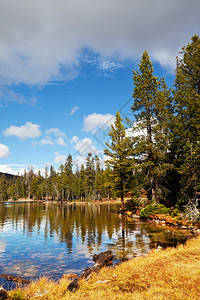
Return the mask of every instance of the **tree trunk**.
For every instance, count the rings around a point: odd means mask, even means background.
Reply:
[[[124,202],[124,185],[123,174],[120,174],[121,180],[120,184],[121,196],[121,210],[124,210],[125,209]]]
[[[148,158],[150,162],[150,164],[153,163],[153,157],[152,148],[151,148],[153,144],[152,143],[152,130],[151,125],[150,112],[148,106],[146,109],[146,121],[147,131],[148,149]],[[155,203],[157,198],[156,190],[155,185],[155,180],[152,168],[152,165],[150,165],[149,168],[150,180],[151,186],[152,198],[152,202]]]

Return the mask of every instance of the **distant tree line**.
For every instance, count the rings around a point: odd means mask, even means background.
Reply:
[[[23,198],[46,199],[51,200],[70,201],[74,200],[89,201],[96,199],[99,200],[106,197],[114,196],[115,194],[113,191],[110,177],[112,173],[110,168],[103,170],[100,164],[100,158],[96,155],[94,156],[90,153],[87,154],[85,166],[81,165],[80,169],[73,171],[73,164],[72,157],[69,153],[65,163],[59,166],[57,173],[53,166],[45,167],[45,173],[42,177],[40,170],[36,175],[33,170],[25,171],[23,176],[18,176],[8,177],[4,174],[1,175],[0,180],[0,199],[2,200]]]
[[[0,199],[4,201],[8,198],[29,197],[40,199],[49,198],[69,201],[76,199],[83,201],[114,197],[120,197],[123,208],[124,204],[124,196],[127,191],[132,191],[135,198],[140,196],[142,189],[146,190],[149,200],[155,203],[162,203],[169,207],[176,206],[181,210],[190,204],[198,209],[200,193],[200,37],[194,34],[190,43],[182,48],[181,57],[177,59],[175,78],[172,88],[168,88],[164,78],[160,78],[154,75],[153,66],[147,51],[144,52],[140,61],[138,70],[133,72],[133,102],[131,106],[132,118],[123,119],[118,111],[116,115],[116,119],[109,132],[110,142],[106,144],[105,153],[108,157],[105,170],[100,167],[100,160],[98,156],[93,157],[91,153],[87,155],[85,165],[81,165],[80,169],[73,171],[72,156],[69,154],[64,165],[60,166],[58,172],[51,166],[49,172],[46,168],[44,177],[40,173],[36,174],[31,170],[23,175],[8,179],[3,175],[0,179]]]

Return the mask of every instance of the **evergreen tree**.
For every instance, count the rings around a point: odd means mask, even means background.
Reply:
[[[187,204],[189,200],[193,199],[193,204],[198,205],[200,194],[200,181],[199,177],[200,169],[200,96],[200,38],[195,34],[188,45],[183,47],[181,52],[182,56],[182,59],[177,58],[177,63],[174,93],[174,115],[171,128],[172,136],[172,143],[171,143],[174,155],[174,165],[181,175],[180,181],[181,185],[180,195],[181,205]]]
[[[96,154],[94,158],[95,162],[95,189],[94,187],[95,191],[97,200],[100,200],[101,199],[102,189],[103,188],[102,183],[102,174],[100,166],[100,160],[98,156]]]
[[[107,143],[105,144],[108,148],[104,150],[104,152],[109,158],[106,162],[107,165],[112,167],[115,180],[115,187],[117,191],[117,194],[119,194],[121,199],[121,205],[122,211],[124,208],[124,194],[126,189],[127,177],[127,173],[130,166],[130,160],[131,150],[130,140],[126,135],[125,128],[123,124],[122,125],[122,120],[121,116],[119,112],[117,112],[116,115],[116,119],[109,132],[109,135],[111,139],[111,144]]]
[[[86,178],[86,194],[87,192],[86,199],[87,197],[89,201],[90,200],[94,199],[94,195],[95,193],[94,189],[95,185],[95,177],[94,162],[94,158],[92,157],[92,153],[88,153],[87,157],[86,158],[86,166],[85,170]]]
[[[79,170],[76,170],[76,173],[74,175],[72,189],[73,199],[79,200],[81,196],[80,178],[80,174]]]
[[[171,99],[170,92],[167,88],[164,79],[159,80],[154,74],[153,66],[146,50],[142,56],[139,66],[139,71],[133,71],[133,76],[134,86],[133,95],[134,101],[131,110],[134,115],[134,144],[136,161],[135,168],[139,169],[146,174],[145,180],[150,187],[152,202],[158,202],[161,189],[159,182],[160,178],[165,175],[170,166],[169,165],[166,158],[169,145],[168,142],[168,126],[170,103]]]
[[[37,177],[34,173],[31,181],[30,194],[31,198],[34,197],[32,198],[36,198],[36,196],[38,188],[38,182]]]
[[[109,202],[112,195],[114,187],[114,176],[112,171],[110,167],[110,165],[108,165],[106,169],[103,172],[103,188],[102,186],[104,193],[105,197],[107,197]]]
[[[70,194],[72,198],[72,194],[73,178],[73,169],[72,171],[73,163],[72,156],[69,154],[66,160],[64,167],[64,177],[66,192],[67,201],[69,201],[70,197]]]
[[[27,189],[27,193],[29,200],[31,197],[31,184],[34,174],[33,169],[31,168],[29,168],[29,170],[26,174],[26,181]]]
[[[7,185],[8,185],[5,174],[2,174],[0,178],[0,200],[3,201],[7,200],[8,196],[7,198]]]
[[[65,192],[65,181],[64,166],[62,163],[59,168],[58,181],[57,180],[58,184],[58,198],[62,201],[64,200]]]
[[[86,190],[86,174],[85,169],[83,164],[81,165],[80,174],[79,180],[80,188],[80,196],[82,202],[84,197],[85,200]]]

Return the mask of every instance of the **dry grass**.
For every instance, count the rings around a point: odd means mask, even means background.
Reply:
[[[80,288],[77,292],[73,293],[66,291],[69,281],[63,279],[58,282],[51,281],[44,277],[38,281],[34,282],[22,290],[19,289],[11,292],[12,299],[54,299],[58,300],[71,299],[113,299],[171,299],[169,300],[178,299],[200,299],[200,236],[187,242],[185,246],[181,245],[177,248],[170,248],[158,251],[155,250],[145,257],[136,258],[117,266],[114,268],[103,268],[99,274],[94,274],[89,281],[84,281],[80,282]]]

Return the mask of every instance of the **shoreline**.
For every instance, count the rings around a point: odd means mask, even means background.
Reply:
[[[131,259],[118,265],[114,268],[102,268],[99,273],[93,273],[89,280],[81,280],[79,289],[74,293],[67,291],[67,285],[71,282],[68,278],[63,278],[58,281],[54,281],[44,277],[37,280],[25,287],[16,289],[8,292],[12,299],[18,295],[22,298],[16,298],[21,300],[30,299],[57,299],[61,300],[68,299],[146,299],[179,299],[183,300],[190,299],[199,299],[200,289],[199,284],[200,256],[200,237],[189,239],[184,245],[180,245],[176,248],[156,249],[144,256]]]
[[[172,217],[167,214],[155,214],[151,215],[148,219],[145,220],[141,219],[139,215],[135,214],[130,211],[126,210],[123,214],[119,211],[115,211],[120,215],[118,216],[123,216],[128,219],[134,221],[145,221],[153,225],[160,226],[160,227],[165,226],[170,228],[179,229],[184,231],[188,230],[189,231],[193,234],[199,235],[200,233],[200,223],[198,223],[194,225],[192,223],[185,219],[179,219]],[[0,201],[0,203],[34,203],[48,204],[75,205],[91,205],[118,204],[116,205],[121,204],[121,203],[120,199],[112,199],[108,200],[104,199],[99,201],[97,200],[92,201],[88,202],[80,201],[66,201],[48,200],[50,201],[44,200],[36,200],[25,198],[21,198],[17,200],[14,200]],[[125,199],[125,203],[128,200],[130,199]]]
[[[121,201],[117,199],[116,200],[110,199],[112,200],[103,200],[85,201],[77,201],[79,200],[73,201],[66,201],[50,200],[34,199],[22,198],[17,199],[19,200],[15,200],[9,199],[5,201],[0,201],[0,203],[8,203],[6,202],[13,203],[21,203],[19,202],[36,203],[53,204],[84,204],[88,205],[93,204],[120,204],[121,202]]]

